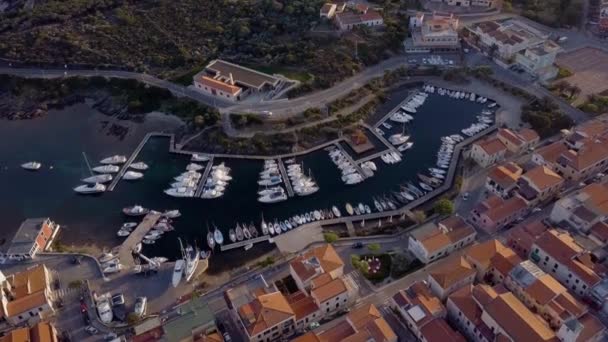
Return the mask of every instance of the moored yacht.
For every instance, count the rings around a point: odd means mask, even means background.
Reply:
[[[132,216],[141,216],[145,215],[150,212],[150,210],[139,205],[135,205],[131,207],[126,207],[122,210],[125,215]]]
[[[104,192],[106,190],[106,186],[102,184],[98,183],[96,183],[92,185],[81,185],[74,188],[73,190],[78,193],[83,194],[92,194]]]
[[[224,238],[222,232],[216,227],[215,226],[214,234],[214,238],[215,242],[219,245],[222,245],[224,241]]]
[[[139,171],[144,171],[148,169],[148,165],[146,163],[142,162],[137,162],[129,165],[129,167]]]
[[[185,266],[185,260],[181,259],[177,260],[176,260],[172,277],[172,283],[173,287],[177,287],[181,281],[183,274]]]
[[[21,165],[22,168],[28,170],[35,171],[40,169],[41,167],[41,163],[33,161],[31,162],[29,162],[22,164]]]
[[[134,171],[128,171],[126,172],[125,172],[122,178],[126,180],[136,180],[141,178],[144,176],[143,173]]]
[[[124,156],[120,155],[115,155],[110,157],[102,159],[100,162],[102,164],[122,164],[126,162],[127,160],[128,159]]]
[[[83,182],[91,184],[100,183],[105,183],[109,182],[113,180],[113,176],[109,174],[99,174],[82,179]]]
[[[196,162],[202,162],[209,161],[210,159],[210,157],[205,155],[194,153],[193,155],[192,153],[191,161]]]
[[[93,171],[99,173],[117,173],[120,169],[120,167],[116,165],[101,165],[103,166],[99,166],[92,168]]]

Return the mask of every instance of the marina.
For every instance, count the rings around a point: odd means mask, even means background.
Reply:
[[[280,170],[285,187],[287,191],[287,193],[289,197],[293,197],[294,195],[294,191],[283,162],[282,158],[278,158],[277,161],[279,170]]]
[[[161,217],[161,213],[148,213],[138,225],[122,243],[119,247],[118,252],[118,257],[120,261],[126,268],[130,269],[135,266],[133,255],[137,245],[141,243],[144,238]]]
[[[206,165],[205,169],[202,176],[202,179],[207,179],[211,170],[213,164],[214,158],[212,155]],[[204,182],[199,182],[198,187],[195,193],[194,197],[200,197],[203,191],[204,186]]]

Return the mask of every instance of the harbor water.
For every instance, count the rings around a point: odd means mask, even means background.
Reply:
[[[215,159],[214,164],[225,162],[231,169],[231,180],[222,198],[210,200],[195,198],[172,198],[163,193],[174,177],[183,172],[190,161],[186,156],[169,153],[169,138],[151,138],[134,161],[142,161],[150,165],[143,179],[136,181],[120,181],[114,191],[97,196],[81,196],[73,192],[72,187],[81,184],[80,179],[90,175],[81,153],[85,152],[93,167],[101,158],[116,154],[129,155],[147,132],[175,127],[180,123],[161,116],[148,117],[143,124],[137,124],[123,141],[107,134],[101,124],[109,119],[84,104],[49,113],[46,117],[22,122],[0,121],[3,143],[0,147],[0,178],[3,185],[0,195],[0,210],[3,220],[3,236],[8,239],[23,219],[31,217],[50,217],[64,227],[60,238],[62,242],[93,244],[109,247],[117,245],[123,240],[115,235],[121,224],[130,220],[121,213],[121,208],[137,204],[156,210],[180,209],[182,216],[173,222],[176,230],[166,234],[154,244],[144,247],[144,255],[174,258],[179,255],[177,237],[206,249],[205,239],[208,227],[221,229],[228,243],[228,229],[234,228],[237,223],[254,223],[258,228],[263,214],[265,221],[284,220],[294,215],[318,209],[328,209],[335,205],[345,214],[344,203],[373,205],[372,198],[387,195],[409,180],[417,183],[417,173],[435,166],[436,153],[441,143],[440,137],[457,133],[474,122],[484,106],[478,103],[431,94],[406,128],[415,146],[404,153],[402,163],[385,165],[379,158],[374,160],[379,169],[374,176],[357,185],[349,186],[342,183],[340,172],[323,149],[297,158],[311,174],[320,187],[318,193],[305,197],[294,197],[284,202],[273,204],[262,204],[257,201],[258,175],[262,168],[262,161],[235,159]],[[246,252],[241,249],[221,253],[216,247],[215,260],[221,260],[220,264],[234,264],[270,248],[267,242]],[[390,93],[389,100],[378,109],[377,117],[389,111],[407,96],[407,88]],[[20,164],[32,160],[40,161],[44,166],[37,172],[29,172],[19,168]],[[402,130],[402,125],[388,121],[393,127],[389,130],[382,127],[387,137]],[[373,140],[374,145],[382,146],[381,142]]]

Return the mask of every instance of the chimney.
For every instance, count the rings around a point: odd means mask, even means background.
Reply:
[[[229,74],[230,80],[230,84],[233,85],[234,85],[234,82],[232,73]]]

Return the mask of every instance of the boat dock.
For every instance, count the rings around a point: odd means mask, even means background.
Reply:
[[[135,264],[132,253],[136,245],[142,241],[144,237],[152,228],[158,221],[161,217],[161,213],[148,213],[144,218],[140,224],[139,224],[119,247],[118,255],[121,263],[127,268],[131,269]]]
[[[221,251],[225,251],[233,249],[238,248],[244,247],[249,244],[253,244],[261,242],[268,241],[269,240],[271,236],[267,235],[263,235],[256,238],[249,239],[225,245],[222,245],[220,248]]]
[[[402,101],[395,107],[379,120],[375,123],[374,128],[378,128],[389,118],[394,114],[399,111],[400,111],[401,107],[402,106],[411,100],[418,92],[417,91],[411,93]]]
[[[382,150],[384,151],[377,152],[368,156],[361,158],[356,160],[356,162],[360,164],[364,162],[372,160],[378,158],[383,155],[389,152],[385,151],[387,150]]]
[[[211,156],[206,166],[195,193],[195,197],[200,197],[202,193],[204,185],[213,165],[214,160],[214,156]]]
[[[353,160],[352,156],[343,148],[339,142],[336,142],[334,145],[340,150],[353,166],[362,177],[366,178],[365,174],[359,164]]]
[[[277,161],[278,165],[280,171],[289,197],[293,197],[294,195],[294,191],[287,173],[282,159],[278,157]]]
[[[397,153],[400,157],[403,154],[392,144],[383,136],[377,133],[373,128],[366,124],[362,124],[362,126],[369,130],[374,136],[378,139],[390,150]],[[382,154],[386,153],[386,151],[383,153]]]

